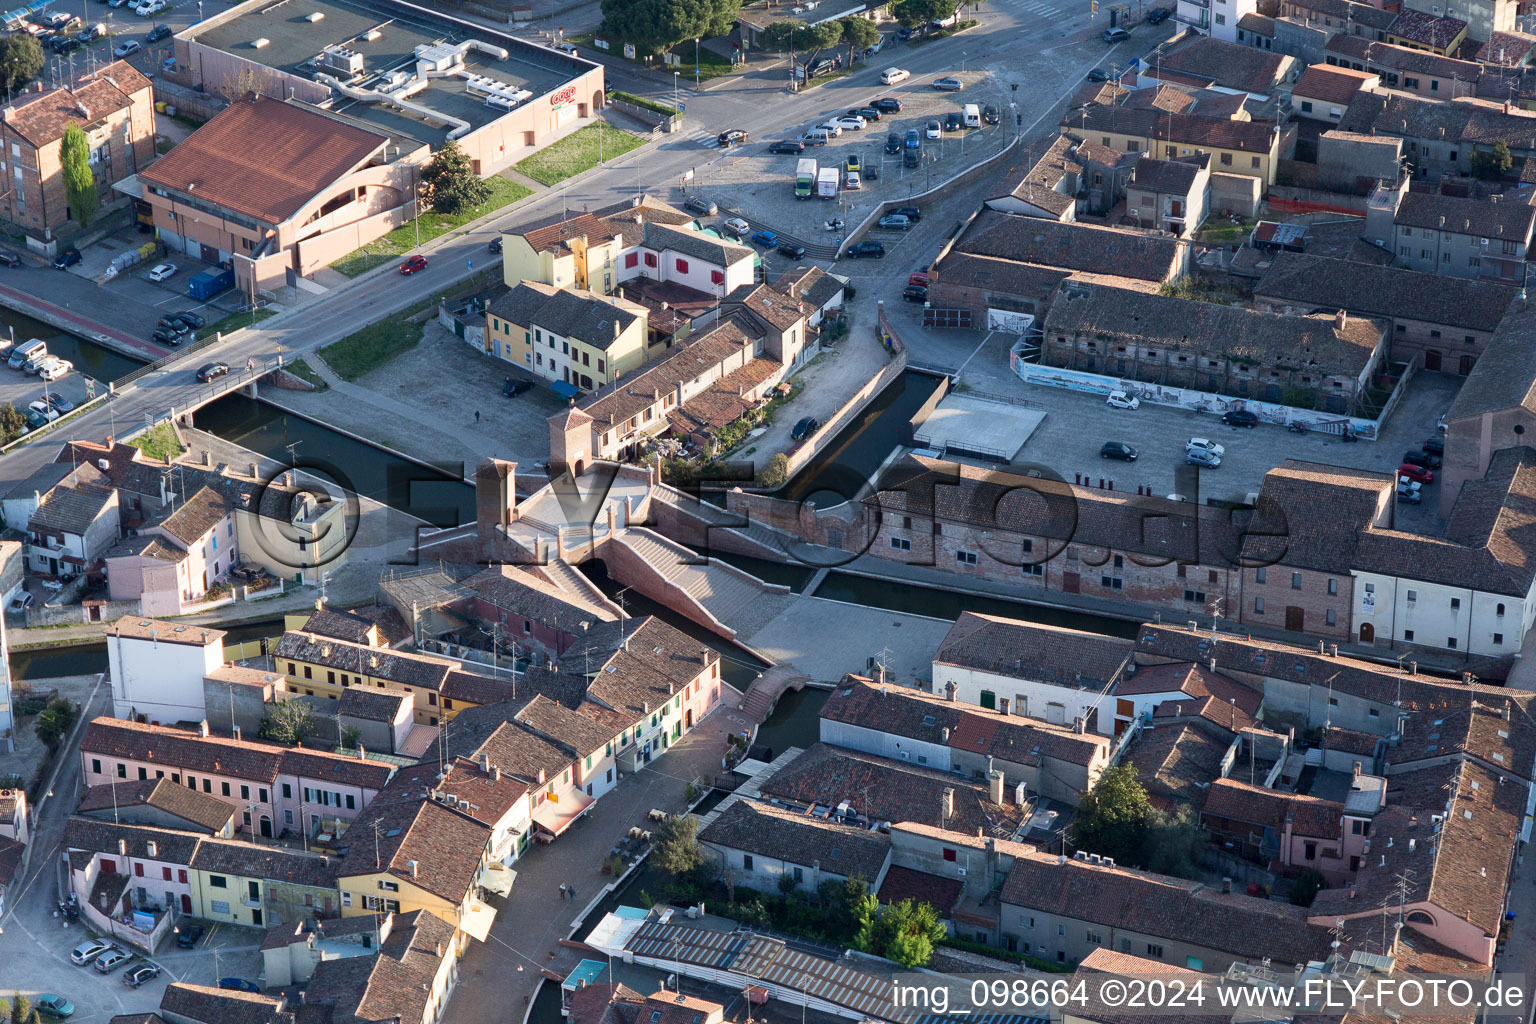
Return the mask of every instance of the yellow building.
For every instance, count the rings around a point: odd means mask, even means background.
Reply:
[[[534,281],[562,288],[576,288],[610,295],[617,285],[617,261],[623,242],[618,232],[589,213],[578,216],[522,234],[507,233],[502,236],[504,282],[513,289],[525,281]]]
[[[1290,136],[1271,123],[1171,113],[1159,110],[1094,105],[1073,113],[1062,124],[1073,135],[1120,152],[1142,152],[1161,159],[1174,159],[1208,152],[1211,172],[1240,174],[1259,178],[1267,187],[1273,185],[1283,147]]]
[[[343,917],[387,912],[401,914],[424,909],[483,942],[496,913],[474,895],[484,880],[490,857],[491,829],[454,805],[430,799],[393,801],[380,798],[360,818],[348,851],[336,871]]]
[[[190,861],[193,916],[203,919],[260,928],[336,911],[339,901],[336,883],[337,860],[323,855],[226,839],[202,839]]]
[[[622,298],[526,280],[493,301],[487,311],[485,351],[513,363],[538,376],[587,392],[599,389],[621,375],[637,369],[666,346],[648,343],[648,310],[640,304]]]
[[[1467,39],[1468,23],[1448,15],[1440,16],[1420,10],[1403,10],[1393,22],[1387,34],[1387,40],[1390,44],[1446,56],[1454,55]]]
[[[512,698],[516,691],[511,678],[496,678],[465,671],[459,662],[435,656],[382,649],[292,629],[282,636],[272,654],[277,670],[287,675],[290,693],[339,699],[346,688],[361,687],[402,691],[412,696],[415,723],[430,726],[442,725],[465,708]]]

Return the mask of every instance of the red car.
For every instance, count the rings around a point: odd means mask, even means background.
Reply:
[[[425,269],[428,264],[427,258],[421,255],[417,255],[410,258],[401,265],[399,269],[401,274],[408,276],[414,273]]]
[[[1410,463],[1404,463],[1397,469],[1398,477],[1404,477],[1422,484],[1433,484],[1435,477],[1433,471]]]
[[[928,283],[928,276],[926,272],[922,271],[915,271],[909,274],[908,285],[913,286],[926,287]]]

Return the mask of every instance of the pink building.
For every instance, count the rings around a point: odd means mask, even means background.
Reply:
[[[171,505],[151,523],[139,528],[137,536],[127,538],[105,554],[110,599],[114,601],[138,600],[143,615],[176,615],[204,599],[210,586],[222,578],[239,559],[233,503],[221,492],[205,485],[183,503]]]

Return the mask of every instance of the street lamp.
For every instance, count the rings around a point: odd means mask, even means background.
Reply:
[[[674,69],[674,107],[676,107],[678,100],[679,77],[680,72]]]
[[[697,90],[699,84],[700,66],[699,62],[700,56],[700,38],[696,38],[696,51],[695,74],[695,85]]]

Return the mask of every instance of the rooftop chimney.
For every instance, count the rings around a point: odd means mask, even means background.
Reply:
[[[418,877],[418,861],[414,860],[407,861],[407,865],[411,878],[414,879]]]
[[[199,722],[198,731],[200,737],[207,738],[209,735],[209,725],[206,719],[204,719]]]
[[[1222,892],[1225,894],[1232,894],[1232,880],[1229,876],[1222,879]]]
[[[954,814],[954,789],[951,787],[945,787],[942,793],[941,802],[941,827],[952,819]]]

